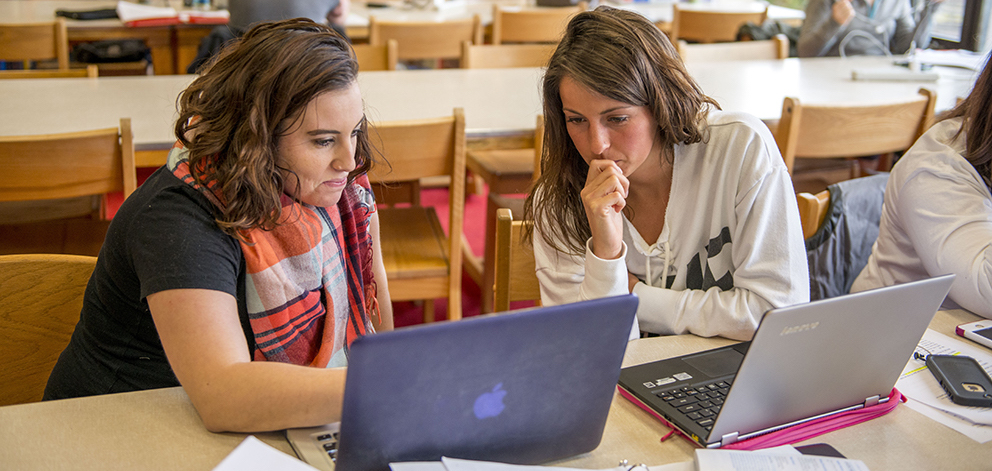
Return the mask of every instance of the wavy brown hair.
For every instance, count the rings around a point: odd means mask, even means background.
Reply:
[[[175,129],[176,137],[189,152],[189,169],[197,184],[209,184],[223,202],[215,219],[224,232],[242,240],[244,231],[257,228],[272,229],[280,219],[284,179],[277,161],[278,140],[292,131],[310,102],[321,93],[345,89],[357,80],[358,67],[349,43],[331,28],[306,19],[294,19],[256,25],[241,38],[224,48],[178,98],[179,117]],[[367,137],[367,123],[362,120],[355,156],[357,166],[349,175],[349,183],[370,169],[373,162],[372,150]]]
[[[585,87],[608,98],[636,106],[647,106],[658,123],[663,158],[674,159],[674,145],[696,143],[703,140],[703,122],[707,103],[718,108],[718,103],[705,95],[689,74],[667,36],[646,18],[634,12],[601,6],[596,9],[578,14],[569,23],[561,41],[550,59],[543,81],[543,109],[545,120],[544,144],[541,162],[541,174],[525,205],[525,219],[533,218],[546,242],[563,253],[582,254],[591,232],[580,197],[589,169],[568,135],[559,89],[562,79],[568,77]],[[529,229],[525,237],[533,237]],[[533,205],[539,199],[539,208]]]
[[[940,121],[963,116],[962,124],[955,138],[959,137],[963,131],[966,137],[966,158],[981,176],[986,186],[992,190],[992,111],[992,67],[989,63],[992,54],[986,57],[985,67],[975,83],[969,95],[954,108],[941,116]]]

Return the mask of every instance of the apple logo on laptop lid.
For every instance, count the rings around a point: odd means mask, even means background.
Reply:
[[[484,393],[478,396],[474,403],[473,412],[478,419],[483,419],[497,416],[504,410],[505,406],[503,400],[508,391],[502,389],[503,384],[502,382],[494,386],[492,390]]]

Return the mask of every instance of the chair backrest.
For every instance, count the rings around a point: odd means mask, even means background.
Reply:
[[[54,21],[34,23],[0,23],[0,60],[7,61],[28,61],[57,60],[58,68],[64,70],[69,69],[69,52],[67,30],[64,18],[58,18]]]
[[[0,256],[0,339],[0,379],[0,406],[40,401],[49,376],[61,352],[66,346],[78,320],[82,305],[85,288],[96,264],[96,257],[72,255],[33,254]]]
[[[501,68],[524,67],[542,67],[546,66],[556,47],[556,44],[513,44],[491,45],[474,45],[467,41],[462,44],[462,54],[460,64],[461,68]]]
[[[98,66],[94,64],[90,64],[83,68],[79,68],[60,70],[39,70],[35,69],[23,70],[4,70],[0,71],[0,79],[21,79],[44,78],[96,78],[99,74]]]
[[[0,137],[0,202],[66,199],[122,191],[126,198],[136,187],[134,148],[130,118],[121,118],[119,128],[115,128],[59,134]]]
[[[908,149],[927,128],[934,118],[935,93],[923,87],[917,96],[896,102],[870,105],[803,105],[797,98],[789,97],[784,98],[781,118],[775,135],[782,155],[791,173],[796,157],[815,158],[857,157],[884,154]]]
[[[829,190],[825,190],[815,194],[803,192],[797,194],[797,200],[804,240],[810,238],[820,227],[827,213],[830,201],[830,195]]]
[[[505,43],[558,43],[571,17],[587,8],[587,3],[581,3],[575,6],[567,7],[544,7],[528,8],[501,6],[497,4],[493,6],[492,37],[492,44],[497,45]]]
[[[672,41],[685,40],[706,43],[736,41],[738,31],[743,24],[750,22],[760,25],[767,19],[767,7],[761,11],[734,11],[715,9],[691,9],[683,8],[676,2],[673,6],[673,20],[669,36]]]
[[[397,41],[393,39],[388,39],[383,45],[357,44],[352,45],[360,71],[375,71],[396,70],[398,59],[398,45]]]
[[[777,34],[772,39],[764,40],[690,44],[683,40],[677,42],[678,52],[684,62],[703,62],[745,60],[757,60],[784,59],[789,57],[789,41],[787,36],[783,34]]]
[[[482,44],[483,32],[479,16],[474,14],[473,18],[435,22],[389,21],[376,19],[373,15],[369,17],[369,45],[384,45],[390,39],[396,40],[398,47],[398,60],[440,59],[460,59],[462,41],[469,41],[475,44]]]
[[[494,311],[499,312],[509,310],[510,302],[515,301],[540,301],[540,287],[536,275],[535,260],[532,245],[522,239],[522,234],[526,226],[532,224],[532,221],[526,221],[514,220],[510,208],[501,208],[497,210],[496,234],[494,296]]]

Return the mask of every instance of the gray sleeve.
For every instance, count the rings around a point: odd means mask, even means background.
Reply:
[[[798,57],[817,57],[825,55],[831,48],[837,40],[838,34],[842,27],[832,19],[832,6],[835,0],[811,0],[807,5],[805,19],[803,23],[797,45]]]

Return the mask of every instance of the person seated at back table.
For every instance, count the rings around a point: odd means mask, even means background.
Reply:
[[[209,34],[201,40],[196,56],[187,69],[188,74],[198,73],[200,68],[229,41],[240,36],[253,25],[260,22],[276,21],[297,18],[307,18],[319,23],[326,23],[343,37],[347,38],[345,24],[350,8],[350,0],[228,0],[229,20],[227,24],[213,28]]]
[[[987,318],[992,318],[992,112],[992,67],[987,62],[969,96],[941,117],[894,165],[886,186],[878,237],[865,267],[852,285],[852,292],[908,282],[949,273],[957,274],[943,308],[963,308]]]
[[[328,27],[304,19],[259,24],[221,53],[180,95],[175,146],[162,166],[125,201],[112,222],[86,292],[79,322],[48,381],[45,400],[177,386],[181,384],[209,430],[251,432],[320,425],[339,420],[349,344],[360,336],[392,327],[392,312],[378,239],[379,229],[374,199],[366,174],[373,164],[354,57],[348,43]]]
[[[637,13],[603,6],[574,16],[550,61],[543,80],[545,131],[541,175],[525,206],[525,218],[534,217],[532,237],[543,305],[551,305],[632,292],[641,297],[632,337],[640,330],[662,334],[692,333],[749,340],[766,310],[809,301],[808,269],[795,195],[787,168],[767,127],[758,118],[742,113],[720,111],[716,102],[701,92],[666,36],[653,23]]]
[[[932,14],[942,0],[919,0],[914,3],[910,0],[810,0],[807,4],[797,46],[799,57],[906,54],[914,44],[917,48],[928,48],[931,39],[930,28]]]

